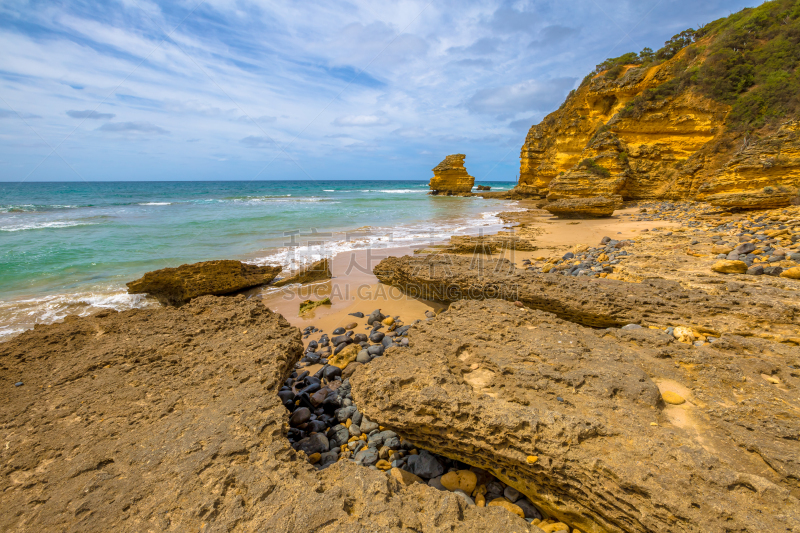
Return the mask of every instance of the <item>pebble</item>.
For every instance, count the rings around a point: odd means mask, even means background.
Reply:
[[[518,506],[510,502],[504,498],[498,498],[489,502],[487,506],[498,506],[502,507],[524,519],[525,517],[523,510]]]
[[[433,487],[441,491],[447,491],[448,489],[441,483],[442,476],[437,476],[439,477],[432,478],[428,481],[428,485]]]
[[[22,382],[17,382],[13,385],[16,387],[19,387],[24,385],[24,383]]]
[[[451,491],[461,490],[470,495],[475,490],[477,483],[477,477],[475,473],[469,470],[458,470],[456,471],[448,472],[442,476],[440,481],[442,486]]]
[[[712,265],[712,271],[727,274],[745,274],[749,266],[745,262],[737,260],[721,260]]]
[[[418,455],[412,455],[407,460],[407,466],[410,472],[418,476],[429,479],[435,477],[442,476],[444,469],[437,459],[426,450],[422,450]]]
[[[514,503],[520,498],[520,493],[512,487],[508,486],[504,490],[503,495],[509,502]]]
[[[414,483],[418,483],[425,484],[425,481],[423,479],[408,471],[397,468],[392,468],[390,471],[390,476],[405,486],[409,486]]]
[[[349,316],[353,316],[359,318],[363,318],[364,316],[365,315],[361,312],[353,312],[355,313],[350,313]]]
[[[469,506],[475,506],[475,502],[474,501],[468,494],[463,491],[459,490],[456,490],[452,492],[460,497]]]
[[[542,519],[543,517],[542,513],[530,502],[525,498],[521,498],[514,502],[515,505],[522,509],[526,519]]]
[[[665,391],[661,393],[662,398],[666,403],[674,405],[679,405],[684,403],[685,399],[681,396],[674,392],[670,391]]]

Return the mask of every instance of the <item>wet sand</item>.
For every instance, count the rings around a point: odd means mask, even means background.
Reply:
[[[400,317],[406,325],[418,319],[424,320],[426,311],[437,312],[445,308],[444,304],[408,297],[397,289],[379,283],[372,270],[384,257],[411,255],[415,249],[408,247],[393,248],[351,251],[338,254],[332,260],[333,279],[305,286],[290,286],[282,289],[266,288],[255,290],[250,296],[261,298],[270,309],[280,313],[293,325],[301,329],[312,325],[326,332],[353,322],[359,323],[356,332],[363,329],[364,320],[349,315],[359,311],[367,315],[377,308],[385,314]],[[523,260],[562,255],[579,245],[597,245],[605,235],[615,239],[635,239],[645,229],[681,227],[679,222],[631,221],[628,215],[638,212],[638,207],[619,210],[611,218],[574,220],[559,219],[544,211],[536,210],[516,214],[506,225],[484,234],[491,235],[502,229],[508,231],[517,223],[525,224],[518,230],[522,236],[527,229],[538,234],[532,239],[539,249],[535,251],[506,251],[493,257],[505,257],[521,267]],[[333,305],[319,307],[302,316],[298,316],[300,302],[307,299],[319,300],[329,297]]]

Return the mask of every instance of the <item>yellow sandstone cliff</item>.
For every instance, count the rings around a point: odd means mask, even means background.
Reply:
[[[434,177],[430,180],[429,185],[432,194],[449,193],[467,193],[471,192],[474,182],[474,177],[469,175],[466,170],[464,164],[465,154],[454,154],[448,156],[433,169]]]
[[[800,123],[789,121],[777,131],[756,137],[730,134],[725,125],[730,107],[689,90],[672,97],[648,101],[634,116],[630,111],[631,101],[646,90],[655,88],[703,61],[702,55],[689,59],[685,49],[670,60],[650,67],[627,66],[617,80],[609,79],[601,72],[570,95],[561,108],[530,129],[521,150],[518,192],[554,200],[568,198],[619,195],[626,199],[719,199],[721,193],[738,195],[730,206],[756,206],[766,194],[774,202],[778,187],[783,187],[785,198],[777,203],[788,204],[800,184]]]

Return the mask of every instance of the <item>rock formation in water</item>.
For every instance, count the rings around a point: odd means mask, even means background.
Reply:
[[[176,268],[167,268],[147,273],[140,279],[127,283],[129,294],[140,294],[145,293],[156,298],[163,305],[179,306],[198,296],[209,295],[225,295],[249,288],[267,284],[275,278],[281,270],[281,267],[251,265],[233,260],[217,260],[183,265]]]
[[[432,194],[463,193],[470,193],[474,184],[474,177],[469,175],[464,166],[464,160],[466,156],[463,154],[449,155],[440,163],[432,169],[434,173],[434,177],[430,180],[429,185]]]
[[[280,533],[401,531],[478,533],[493,530],[528,533],[528,523],[503,509],[469,507],[458,495],[418,484],[405,486],[383,473],[342,460],[318,472],[304,454],[295,451],[287,438],[288,414],[277,393],[303,352],[300,331],[253,299],[204,296],[179,307],[109,312],[36,328],[0,345],[0,424],[4,428],[0,486],[0,530],[48,532],[116,531],[260,531]]]
[[[727,203],[735,207],[758,208],[775,206],[775,198],[762,194],[765,188],[780,188],[796,197],[800,182],[800,101],[793,97],[800,89],[797,76],[786,74],[795,71],[800,60],[792,51],[798,46],[794,36],[800,29],[800,15],[789,0],[776,0],[674,37],[662,50],[628,54],[602,63],[566,100],[561,107],[529,130],[520,154],[519,192],[548,199],[621,195],[625,200],[654,199],[704,199],[730,193],[737,195]],[[737,58],[729,59],[730,49],[737,50]]]
[[[722,532],[795,531],[800,529],[800,463],[797,452],[800,419],[795,415],[800,379],[794,369],[800,348],[756,338],[727,335],[712,345],[699,348],[682,343],[663,331],[645,328],[597,330],[561,320],[548,313],[518,307],[507,301],[463,301],[410,332],[411,349],[393,349],[351,377],[353,396],[365,415],[421,447],[484,469],[522,493],[550,515],[585,532]],[[563,295],[580,300],[579,291]]]

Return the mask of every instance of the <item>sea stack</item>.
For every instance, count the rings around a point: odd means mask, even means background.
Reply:
[[[429,186],[431,190],[431,194],[442,194],[465,193],[471,192],[474,182],[474,177],[468,174],[464,165],[465,154],[453,154],[446,157],[443,161],[433,168],[434,176],[430,181]]]

